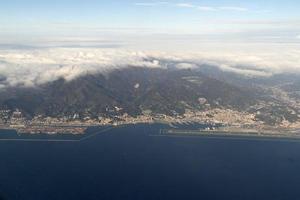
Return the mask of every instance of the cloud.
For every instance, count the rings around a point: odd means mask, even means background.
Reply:
[[[243,12],[244,11],[248,11],[248,9],[243,7],[228,6],[223,6],[225,7],[221,7],[217,8],[220,10],[231,11],[238,11]]]
[[[243,52],[241,51],[211,52],[187,53],[183,54],[165,54],[159,53],[154,56],[157,60],[166,60],[166,62],[177,63],[177,68],[195,68],[195,66],[201,67],[202,65],[214,66],[222,70],[248,76],[271,76],[275,74],[288,73],[300,73],[300,49],[292,49],[281,51],[269,51],[265,52],[265,49],[261,51],[255,49],[254,51],[250,50]]]
[[[178,7],[188,8],[192,8],[197,7],[195,5],[187,3],[177,3],[179,4],[174,4]]]
[[[217,11],[217,9],[213,7],[205,6],[197,6],[197,8],[195,9],[202,11]]]
[[[182,8],[187,8],[196,9],[202,11],[237,11],[239,12],[248,11],[248,8],[233,6],[222,6],[218,7],[208,6],[203,5],[201,6],[189,3],[176,3],[176,4],[168,2],[144,2],[142,3],[136,3],[133,5],[140,6],[148,6],[150,7],[164,5],[168,5],[177,7]]]
[[[181,62],[179,63],[178,63],[174,66],[178,69],[194,69],[198,67],[198,65],[193,63],[187,63]]]
[[[240,20],[234,19],[230,20],[216,20],[211,22],[226,24],[230,24],[245,25],[272,25],[276,26],[281,25],[300,26],[300,20],[289,19],[287,20],[266,20],[262,19],[250,20]]]
[[[206,11],[236,11],[241,12],[248,11],[248,9],[243,7],[226,6],[222,7],[218,7],[204,6],[197,6],[197,8],[196,6],[197,10]]]
[[[155,6],[164,5],[168,4],[168,2],[164,2],[163,1],[159,2],[146,2],[134,3],[134,5],[139,6]]]
[[[0,50],[0,88],[4,88],[10,86],[20,86],[31,87],[63,78],[69,81],[81,76],[88,74],[102,73],[105,74],[117,69],[121,69],[129,67],[166,68],[171,67],[181,69],[202,67],[203,65],[216,67],[222,70],[248,76],[269,76],[276,74],[287,72],[300,72],[300,50],[296,50],[260,53],[243,53],[239,52],[215,53],[204,52],[194,53],[172,53],[131,51],[122,49],[103,49],[77,48],[73,49],[69,48],[49,48],[51,49],[19,50]]]
[[[300,39],[300,35],[299,35],[295,37],[298,39]]]
[[[137,67],[159,67],[159,63],[156,61],[145,61],[146,55],[140,52],[123,51],[119,50],[91,49],[76,49],[55,48],[51,49],[23,50],[4,50],[0,51],[0,74],[5,77],[4,81],[0,81],[0,85],[15,86],[21,85],[26,87],[30,87],[63,78],[67,80],[71,80],[79,76],[92,73],[106,73],[116,69],[130,66]]]

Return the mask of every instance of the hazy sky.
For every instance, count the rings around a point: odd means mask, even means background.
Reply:
[[[0,83],[0,88],[9,85],[33,85],[57,79],[63,77],[69,80],[82,74],[106,71],[118,67],[131,66],[165,67],[158,61],[163,60],[177,61],[181,66],[208,64],[217,66],[224,70],[231,71],[241,74],[265,76],[285,72],[300,73],[300,0],[192,0],[188,1],[182,0],[157,1],[147,0],[123,0],[117,1],[103,0],[0,0],[0,76],[7,78],[5,83]]]
[[[5,1],[0,0],[0,29],[1,43],[9,43],[14,41],[33,40],[38,38],[49,39],[79,38],[84,39],[90,38],[103,39],[118,39],[127,41],[136,36],[148,36],[154,38],[162,34],[170,34],[179,35],[187,37],[191,34],[195,37],[199,37],[206,40],[217,40],[235,39],[260,41],[260,40],[284,42],[297,42],[300,38],[300,1],[296,0],[253,0],[249,1],[239,0],[204,0],[200,1],[192,0],[188,1],[182,0],[157,1],[147,0],[122,0],[118,1],[106,0],[14,0]]]

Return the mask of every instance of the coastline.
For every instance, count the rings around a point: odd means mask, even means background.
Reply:
[[[2,125],[0,126],[0,130],[9,131],[15,131],[19,135],[35,135],[39,134],[46,135],[86,135],[88,128],[95,127],[106,127],[108,126],[118,128],[125,126],[140,124],[144,124],[149,125],[158,124],[168,126],[163,129],[160,129],[158,135],[162,135],[195,136],[229,136],[250,137],[254,137],[281,138],[296,139],[300,139],[300,129],[289,129],[285,128],[275,129],[255,129],[255,127],[249,128],[245,128],[237,126],[226,126],[216,127],[209,123],[199,122],[192,122],[185,124],[177,123],[177,124],[156,120],[158,121],[146,122],[129,123],[111,124],[97,124],[75,125],[68,124],[36,126],[38,125],[23,127],[4,126]],[[184,125],[184,128],[180,127]]]
[[[219,129],[221,130],[190,130],[184,129],[186,130],[180,129],[161,129],[159,133],[159,135],[164,136],[191,136],[189,137],[198,136],[213,136],[232,137],[236,136],[241,137],[245,137],[264,138],[285,139],[295,139],[300,140],[300,132],[298,132],[298,134],[288,132],[278,131],[273,131],[267,130],[261,131],[242,129],[238,131],[238,130],[233,131],[225,130]]]

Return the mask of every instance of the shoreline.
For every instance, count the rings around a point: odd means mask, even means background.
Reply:
[[[129,126],[141,124],[152,125],[154,124],[167,125],[164,129],[160,129],[158,135],[170,135],[193,136],[230,136],[253,137],[283,138],[289,138],[300,139],[300,129],[293,128],[265,129],[261,129],[254,127],[251,128],[234,126],[210,127],[212,124],[201,123],[197,123],[191,124],[191,126],[195,125],[203,126],[202,129],[190,129],[189,127],[183,128],[177,126],[182,124],[168,123],[164,121],[155,121],[157,122],[139,123],[121,123],[116,125],[114,124],[101,124],[79,125],[69,124],[43,125],[45,126],[37,125],[24,127],[0,126],[0,130],[7,131],[15,131],[19,135],[36,135],[40,134],[45,135],[85,135],[89,133],[85,132],[90,128],[95,127],[106,127],[108,126],[118,128],[125,126]]]
[[[300,140],[300,132],[296,136],[295,134],[278,132],[272,131],[252,131],[247,132],[246,129],[239,131],[213,130],[193,130],[173,129],[161,129],[158,135],[165,136],[185,136],[189,137],[198,136],[211,136],[232,137],[236,136],[241,137],[262,138],[284,139],[291,139]]]

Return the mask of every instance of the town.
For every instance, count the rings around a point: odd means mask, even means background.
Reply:
[[[202,111],[186,110],[185,114],[181,115],[178,114],[173,116],[162,114],[154,114],[148,110],[143,112],[143,114],[135,117],[131,116],[126,113],[120,115],[116,114],[109,116],[103,114],[103,116],[99,115],[96,119],[89,116],[80,116],[80,114],[76,113],[72,115],[60,117],[52,117],[37,115],[30,119],[26,118],[20,109],[13,110],[5,109],[0,111],[0,129],[8,129],[15,130],[20,134],[75,134],[84,134],[88,127],[97,126],[117,126],[129,124],[152,123],[180,124],[187,123],[200,123],[213,125],[207,130],[216,130],[215,124],[222,124],[222,130],[232,131],[237,130],[242,132],[246,130],[256,130],[254,131],[271,130],[275,131],[282,130],[288,130],[292,131],[299,130],[300,126],[300,122],[294,123],[290,123],[286,121],[277,126],[273,126],[267,125],[263,122],[256,119],[255,115],[244,112],[235,111],[230,109],[224,109],[216,108],[214,109],[209,109]],[[115,108],[118,110],[122,108]]]

